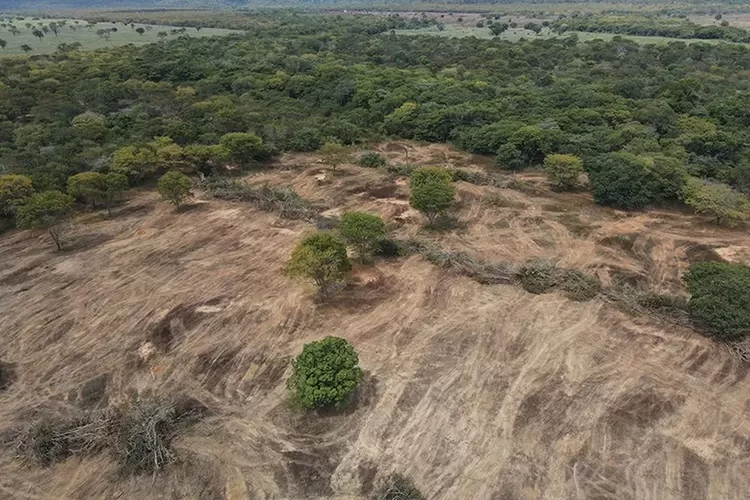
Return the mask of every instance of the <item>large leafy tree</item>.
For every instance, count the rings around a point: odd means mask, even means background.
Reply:
[[[750,334],[750,267],[739,264],[708,262],[693,264],[685,277],[691,296],[689,303],[689,311],[694,318],[719,337],[730,340],[739,340]]]
[[[318,341],[309,343],[304,346],[302,352],[293,362],[293,372],[288,382],[288,386],[292,392],[295,402],[305,409],[312,409],[332,407],[339,408],[346,404],[362,378],[363,374],[358,365],[358,354],[352,345],[343,338],[330,336]]]
[[[46,229],[52,238],[58,250],[62,249],[62,239],[73,213],[74,197],[59,191],[47,191],[35,194],[29,198],[17,210],[18,227],[34,229]]]

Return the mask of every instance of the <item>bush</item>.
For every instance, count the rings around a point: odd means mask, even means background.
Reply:
[[[356,388],[363,375],[362,371],[358,366],[358,355],[354,348],[344,339],[330,336],[320,341],[312,342],[304,346],[302,352],[293,362],[293,373],[288,382],[288,386],[292,392],[295,402],[304,408],[309,409],[332,407],[340,408],[345,405]]]
[[[437,167],[423,167],[413,173],[410,180],[411,193],[410,200],[410,205],[427,216],[430,226],[434,224],[436,219],[447,211],[454,202],[455,192],[450,172],[445,169]]]
[[[388,476],[371,500],[424,500],[425,496],[418,490],[411,480],[398,473],[394,473]]]
[[[339,231],[346,243],[355,247],[362,263],[377,247],[378,241],[385,237],[386,233],[385,222],[378,216],[361,212],[347,212],[342,215],[339,226]]]
[[[387,166],[387,161],[385,157],[378,153],[374,152],[366,152],[359,157],[357,161],[358,165],[369,168],[378,168]]]
[[[348,259],[346,245],[329,233],[321,232],[310,235],[300,242],[293,252],[290,260],[286,267],[286,273],[293,277],[310,280],[316,285],[320,297],[325,298],[345,282],[347,276],[351,269],[351,264]]]
[[[191,191],[192,183],[189,177],[182,173],[177,171],[170,171],[161,177],[158,182],[157,189],[164,200],[175,205],[178,212],[182,203],[187,199],[193,196]]]
[[[544,168],[551,183],[557,188],[561,190],[570,190],[575,189],[580,186],[580,178],[584,171],[582,162],[580,158],[576,156],[563,154],[555,154],[546,156],[544,163]]]
[[[630,153],[620,152],[604,155],[596,159],[590,171],[589,176],[594,198],[597,203],[624,209],[637,209],[642,208],[657,200],[658,196],[658,181],[646,160]]]
[[[684,277],[691,295],[688,305],[688,309],[692,317],[710,331],[720,338],[728,340],[739,340],[750,334],[750,267],[739,264],[712,262],[694,263]]]
[[[35,194],[26,200],[17,210],[17,218],[18,226],[24,228],[31,228],[46,229],[52,238],[58,250],[62,250],[62,238],[73,213],[74,200],[71,196],[58,191],[48,191]]]

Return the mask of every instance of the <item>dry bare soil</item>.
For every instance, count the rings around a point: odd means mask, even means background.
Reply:
[[[214,200],[200,193],[192,207],[178,214],[151,190],[136,191],[109,221],[95,213],[80,216],[66,252],[55,252],[46,236],[26,231],[0,236],[0,335],[3,361],[14,364],[17,380],[0,395],[0,428],[10,428],[43,415],[117,402],[133,392],[186,393],[208,406],[211,415],[175,442],[181,461],[161,476],[112,481],[113,461],[106,455],[70,459],[49,469],[17,460],[10,449],[0,451],[0,499],[152,499],[193,498],[266,499],[366,499],[379,479],[394,470],[409,476],[430,499],[750,499],[750,388],[747,368],[729,350],[689,329],[646,316],[630,316],[602,299],[577,304],[556,293],[535,296],[513,285],[484,285],[431,265],[416,254],[355,268],[352,284],[327,306],[314,303],[312,290],[285,277],[281,270],[297,240],[315,228],[306,222],[285,220],[247,205]],[[626,214],[594,206],[588,194],[554,194],[539,173],[522,174],[524,192],[458,183],[462,227],[447,233],[423,232],[420,217],[409,209],[406,181],[349,164],[333,177],[312,156],[294,155],[281,158],[271,169],[249,177],[247,182],[290,185],[334,214],[353,208],[382,214],[399,237],[418,235],[480,258],[522,263],[535,258],[557,259],[561,265],[597,274],[606,283],[621,279],[673,293],[684,292],[679,278],[692,260],[717,259],[750,262],[750,238],[745,231],[719,229],[692,215],[668,210]],[[300,415],[289,408],[286,385],[291,359],[308,342],[328,335],[346,337],[358,350],[366,378],[353,408],[341,414]],[[483,169],[487,160],[457,153],[444,146],[392,143],[378,146],[393,162],[408,161]]]

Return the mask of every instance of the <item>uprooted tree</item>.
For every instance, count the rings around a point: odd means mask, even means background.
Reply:
[[[293,372],[288,382],[288,386],[292,392],[295,403],[306,409],[312,409],[332,407],[339,408],[345,405],[356,388],[363,375],[362,371],[358,365],[358,354],[352,345],[343,338],[328,336],[322,340],[309,343],[304,346],[302,352],[293,362]]]
[[[344,284],[351,269],[351,264],[348,258],[345,244],[330,233],[320,232],[309,236],[300,242],[293,252],[290,260],[286,267],[287,274],[292,277],[312,281],[317,287],[319,296],[324,299],[331,295],[337,288]]]

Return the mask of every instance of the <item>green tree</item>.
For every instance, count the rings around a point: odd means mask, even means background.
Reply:
[[[431,225],[452,206],[455,196],[455,192],[450,172],[442,168],[436,167],[424,167],[415,171],[412,175],[410,181],[411,194],[410,199],[410,205],[424,214],[428,219]]]
[[[122,174],[111,172],[104,175],[102,199],[107,210],[108,215],[111,215],[112,206],[120,199],[129,186],[127,177]]]
[[[746,219],[750,213],[750,198],[724,184],[711,182],[691,177],[686,184],[684,192],[684,202],[698,213],[711,216],[717,224],[725,223],[729,225],[734,225]]]
[[[343,338],[328,336],[322,340],[309,343],[304,346],[302,352],[293,362],[293,372],[288,382],[288,387],[292,392],[295,402],[305,409],[327,408],[331,407],[338,408],[343,407],[349,400],[363,376],[363,372],[358,365],[358,354],[352,345]]]
[[[346,243],[355,247],[362,263],[377,249],[380,240],[386,236],[386,229],[384,221],[378,216],[362,212],[347,212],[342,215],[339,227],[339,231]]]
[[[268,152],[261,138],[252,133],[228,133],[221,137],[220,144],[226,148],[229,152],[231,161],[241,164],[247,164],[253,161],[261,160],[267,157]]]
[[[30,178],[23,175],[11,174],[0,175],[0,217],[14,217],[16,209],[19,203],[31,196],[34,192],[32,181]]]
[[[544,161],[544,168],[551,183],[560,190],[571,190],[580,186],[580,178],[584,171],[582,162],[580,158],[574,155],[558,154],[553,154],[546,157]]]
[[[7,41],[3,39],[0,39],[0,46],[3,50],[5,49],[7,45]]]
[[[136,33],[140,34],[138,35],[143,35],[145,33],[145,29],[143,27],[139,27],[135,29]]]
[[[347,163],[351,161],[351,156],[348,148],[340,143],[333,141],[329,141],[324,144],[320,151],[321,157],[323,162],[331,167],[334,172],[339,165]]]
[[[105,117],[99,114],[92,112],[85,112],[74,117],[71,121],[72,126],[83,138],[93,140],[98,140],[102,138],[107,130]]]
[[[595,159],[589,173],[594,199],[597,203],[624,209],[637,209],[642,208],[658,199],[658,180],[653,172],[649,167],[649,162],[643,158],[630,153],[621,152],[604,155]]]
[[[286,267],[287,274],[293,277],[312,281],[316,285],[320,297],[325,298],[345,282],[348,275],[351,270],[351,264],[348,258],[346,246],[330,233],[320,232],[309,236],[300,242],[293,252],[290,260]]]
[[[33,50],[32,47],[27,44],[24,44],[20,46],[20,47],[23,52],[27,54]]]
[[[69,195],[79,199],[83,199],[86,203],[96,207],[97,203],[102,200],[105,187],[104,175],[97,172],[83,172],[67,178],[67,191]]]
[[[685,278],[691,296],[688,306],[691,316],[719,337],[728,340],[739,340],[747,336],[750,332],[750,267],[738,264],[711,262],[692,264]]]
[[[46,229],[52,238],[58,250],[62,250],[62,238],[73,213],[74,200],[72,196],[58,191],[46,191],[32,195],[23,205],[17,208],[17,222],[19,227],[33,229]]]
[[[192,182],[188,176],[178,171],[170,171],[163,175],[158,181],[157,190],[164,200],[175,205],[178,212],[182,203],[187,199],[193,196],[191,190],[192,186]]]
[[[151,148],[145,147],[139,147],[131,145],[120,148],[115,151],[112,156],[111,167],[111,171],[125,175],[134,181],[139,182],[157,173],[158,159],[155,152]]]

